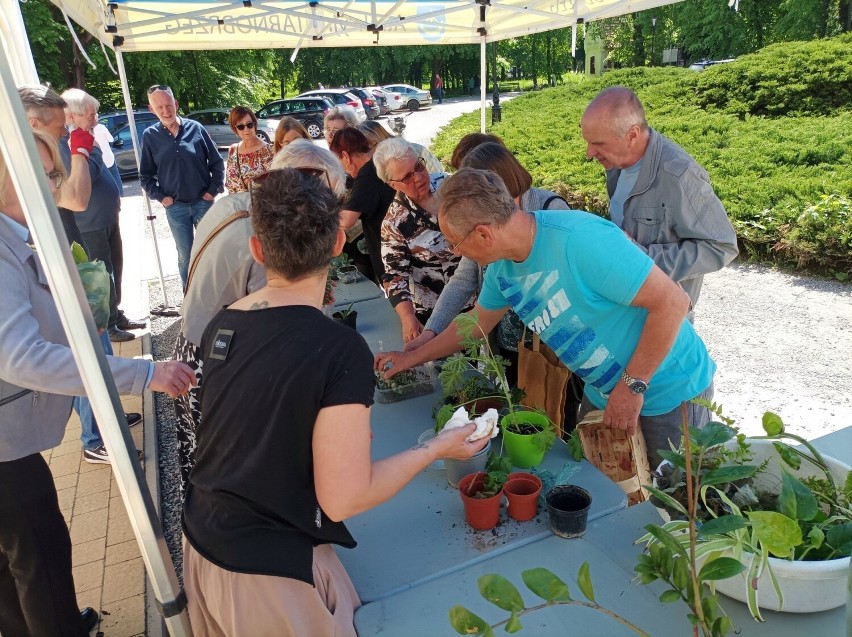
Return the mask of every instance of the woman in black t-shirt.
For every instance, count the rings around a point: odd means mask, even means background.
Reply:
[[[190,476],[184,509],[184,577],[191,623],[196,634],[217,635],[239,634],[280,637],[329,634],[355,636],[354,613],[361,602],[331,543],[353,548],[355,543],[342,521],[388,500],[429,464],[440,458],[467,458],[478,452],[487,441],[466,442],[475,426],[447,431],[427,443],[374,463],[370,460],[370,412],[375,384],[370,351],[360,334],[323,316],[321,309],[329,261],[341,250],[346,237],[339,223],[339,199],[326,187],[324,178],[288,169],[271,171],[253,194],[251,216],[254,233],[249,242],[253,257],[267,268],[267,285],[220,312],[207,326],[201,344],[205,370],[201,398],[203,418],[197,429],[196,463]]]

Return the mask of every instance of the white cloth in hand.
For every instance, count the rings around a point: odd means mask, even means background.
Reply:
[[[492,438],[496,437],[499,432],[498,422],[499,418],[498,413],[495,409],[491,408],[486,411],[483,415],[476,418],[473,421],[476,426],[476,431],[466,438],[468,442],[473,442],[489,436]],[[444,429],[450,429],[463,427],[470,422],[469,414],[464,407],[459,407],[453,414],[444,427]]]

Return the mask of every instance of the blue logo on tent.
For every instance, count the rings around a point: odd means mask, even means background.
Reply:
[[[417,29],[423,39],[432,42],[437,42],[443,37],[446,31],[446,20],[445,15],[437,15],[425,21],[417,23]],[[417,5],[417,15],[427,14],[445,9],[445,6],[440,4]]]

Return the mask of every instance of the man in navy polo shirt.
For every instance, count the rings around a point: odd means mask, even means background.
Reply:
[[[160,202],[164,205],[178,254],[178,265],[182,283],[186,283],[190,255],[194,237],[194,229],[212,204],[216,195],[224,191],[224,163],[214,143],[203,126],[194,121],[179,117],[177,113],[178,105],[170,88],[164,85],[154,85],[148,89],[149,108],[160,121],[143,132],[140,172],[140,183],[150,198]]]

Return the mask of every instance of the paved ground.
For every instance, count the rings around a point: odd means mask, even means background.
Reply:
[[[706,278],[696,324],[720,368],[716,380],[717,399],[748,433],[759,430],[759,418],[765,409],[778,411],[792,428],[812,439],[852,424],[852,285],[781,273],[766,267],[738,264]],[[119,637],[146,634],[143,599],[144,571],[109,467],[80,463],[79,424],[72,418],[63,444],[48,454],[74,541],[75,578],[81,606],[92,605],[108,613],[100,626],[106,637]],[[138,180],[126,180],[121,223],[125,249],[124,310],[133,319],[149,314],[147,282],[159,277],[151,228],[143,213]],[[443,125],[458,115],[476,109],[479,103],[469,98],[455,98],[408,117],[405,137],[427,145]],[[176,254],[162,208],[154,203],[157,219],[154,224],[163,271],[170,281],[177,276]],[[120,348],[121,355],[139,355],[140,339]],[[126,411],[142,411],[138,403],[126,402]],[[159,633],[156,627],[146,629],[149,637]]]

